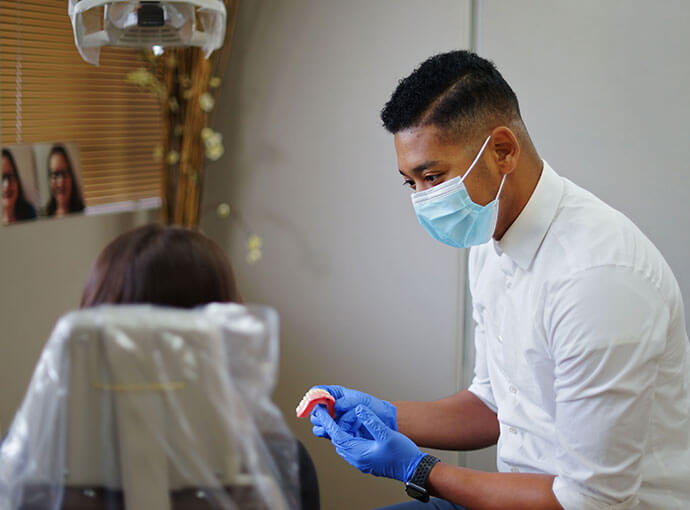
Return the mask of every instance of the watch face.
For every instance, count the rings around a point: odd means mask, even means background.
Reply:
[[[406,493],[411,497],[416,499],[423,500],[428,499],[428,494],[427,490],[413,483],[407,482],[405,489]]]

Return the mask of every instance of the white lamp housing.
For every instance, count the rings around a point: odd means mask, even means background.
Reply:
[[[226,9],[222,0],[187,0],[177,1],[157,0],[153,1],[141,0],[69,0],[69,13],[72,23],[76,46],[85,61],[98,65],[101,46],[117,46],[137,48],[150,48],[157,47],[158,52],[167,47],[182,47],[195,46],[203,49],[207,58],[215,50],[221,47],[224,41],[226,26]]]

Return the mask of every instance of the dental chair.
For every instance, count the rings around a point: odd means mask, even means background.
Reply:
[[[271,309],[260,307],[249,308],[235,304],[214,304],[194,310],[169,309],[145,305],[104,306],[70,313],[58,322],[41,356],[25,398],[0,449],[0,509],[130,509],[134,510],[259,509],[300,509],[297,444],[270,396],[274,384],[278,359],[277,320]]]

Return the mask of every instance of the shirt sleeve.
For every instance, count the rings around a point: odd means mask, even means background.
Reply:
[[[497,407],[493,393],[487,365],[486,354],[486,337],[483,319],[479,304],[475,303],[473,305],[472,316],[475,323],[474,335],[475,357],[474,375],[473,380],[468,390],[477,396],[488,407],[495,413],[497,412]],[[472,249],[470,252],[468,272],[470,276],[470,293],[475,296],[474,284],[477,267],[476,254],[476,250]]]
[[[485,333],[483,327],[476,317],[476,312],[472,312],[476,324],[474,332],[475,354],[475,361],[474,376],[471,384],[468,390],[477,396],[488,407],[495,413],[497,412],[497,406],[495,400],[487,367],[486,356],[486,348]]]
[[[558,443],[553,492],[565,510],[621,510],[635,507],[638,503],[637,492],[641,483],[641,460],[646,448],[653,411],[655,382],[659,360],[664,351],[669,323],[669,311],[657,287],[642,275],[624,267],[604,266],[587,270],[559,283],[552,293],[554,297],[549,313],[545,315],[545,327],[549,335],[554,364],[555,426]]]

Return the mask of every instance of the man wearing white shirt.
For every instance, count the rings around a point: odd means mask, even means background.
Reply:
[[[431,505],[413,502],[389,508],[623,510],[690,509],[690,357],[682,300],[676,280],[661,254],[628,218],[555,172],[537,153],[521,118],[517,98],[493,64],[469,52],[459,51],[433,56],[401,82],[381,114],[386,128],[393,133],[402,178],[413,189],[412,202],[420,222],[433,238],[459,248],[471,246],[469,267],[476,345],[475,376],[470,388],[445,399],[429,402],[388,402],[340,386],[325,386],[337,400],[335,421],[319,405],[313,412],[314,434],[330,438],[341,456],[364,472],[402,480],[409,495],[424,502],[432,495]],[[498,443],[498,473],[485,473],[442,463],[418,450],[418,446],[463,451]]]

